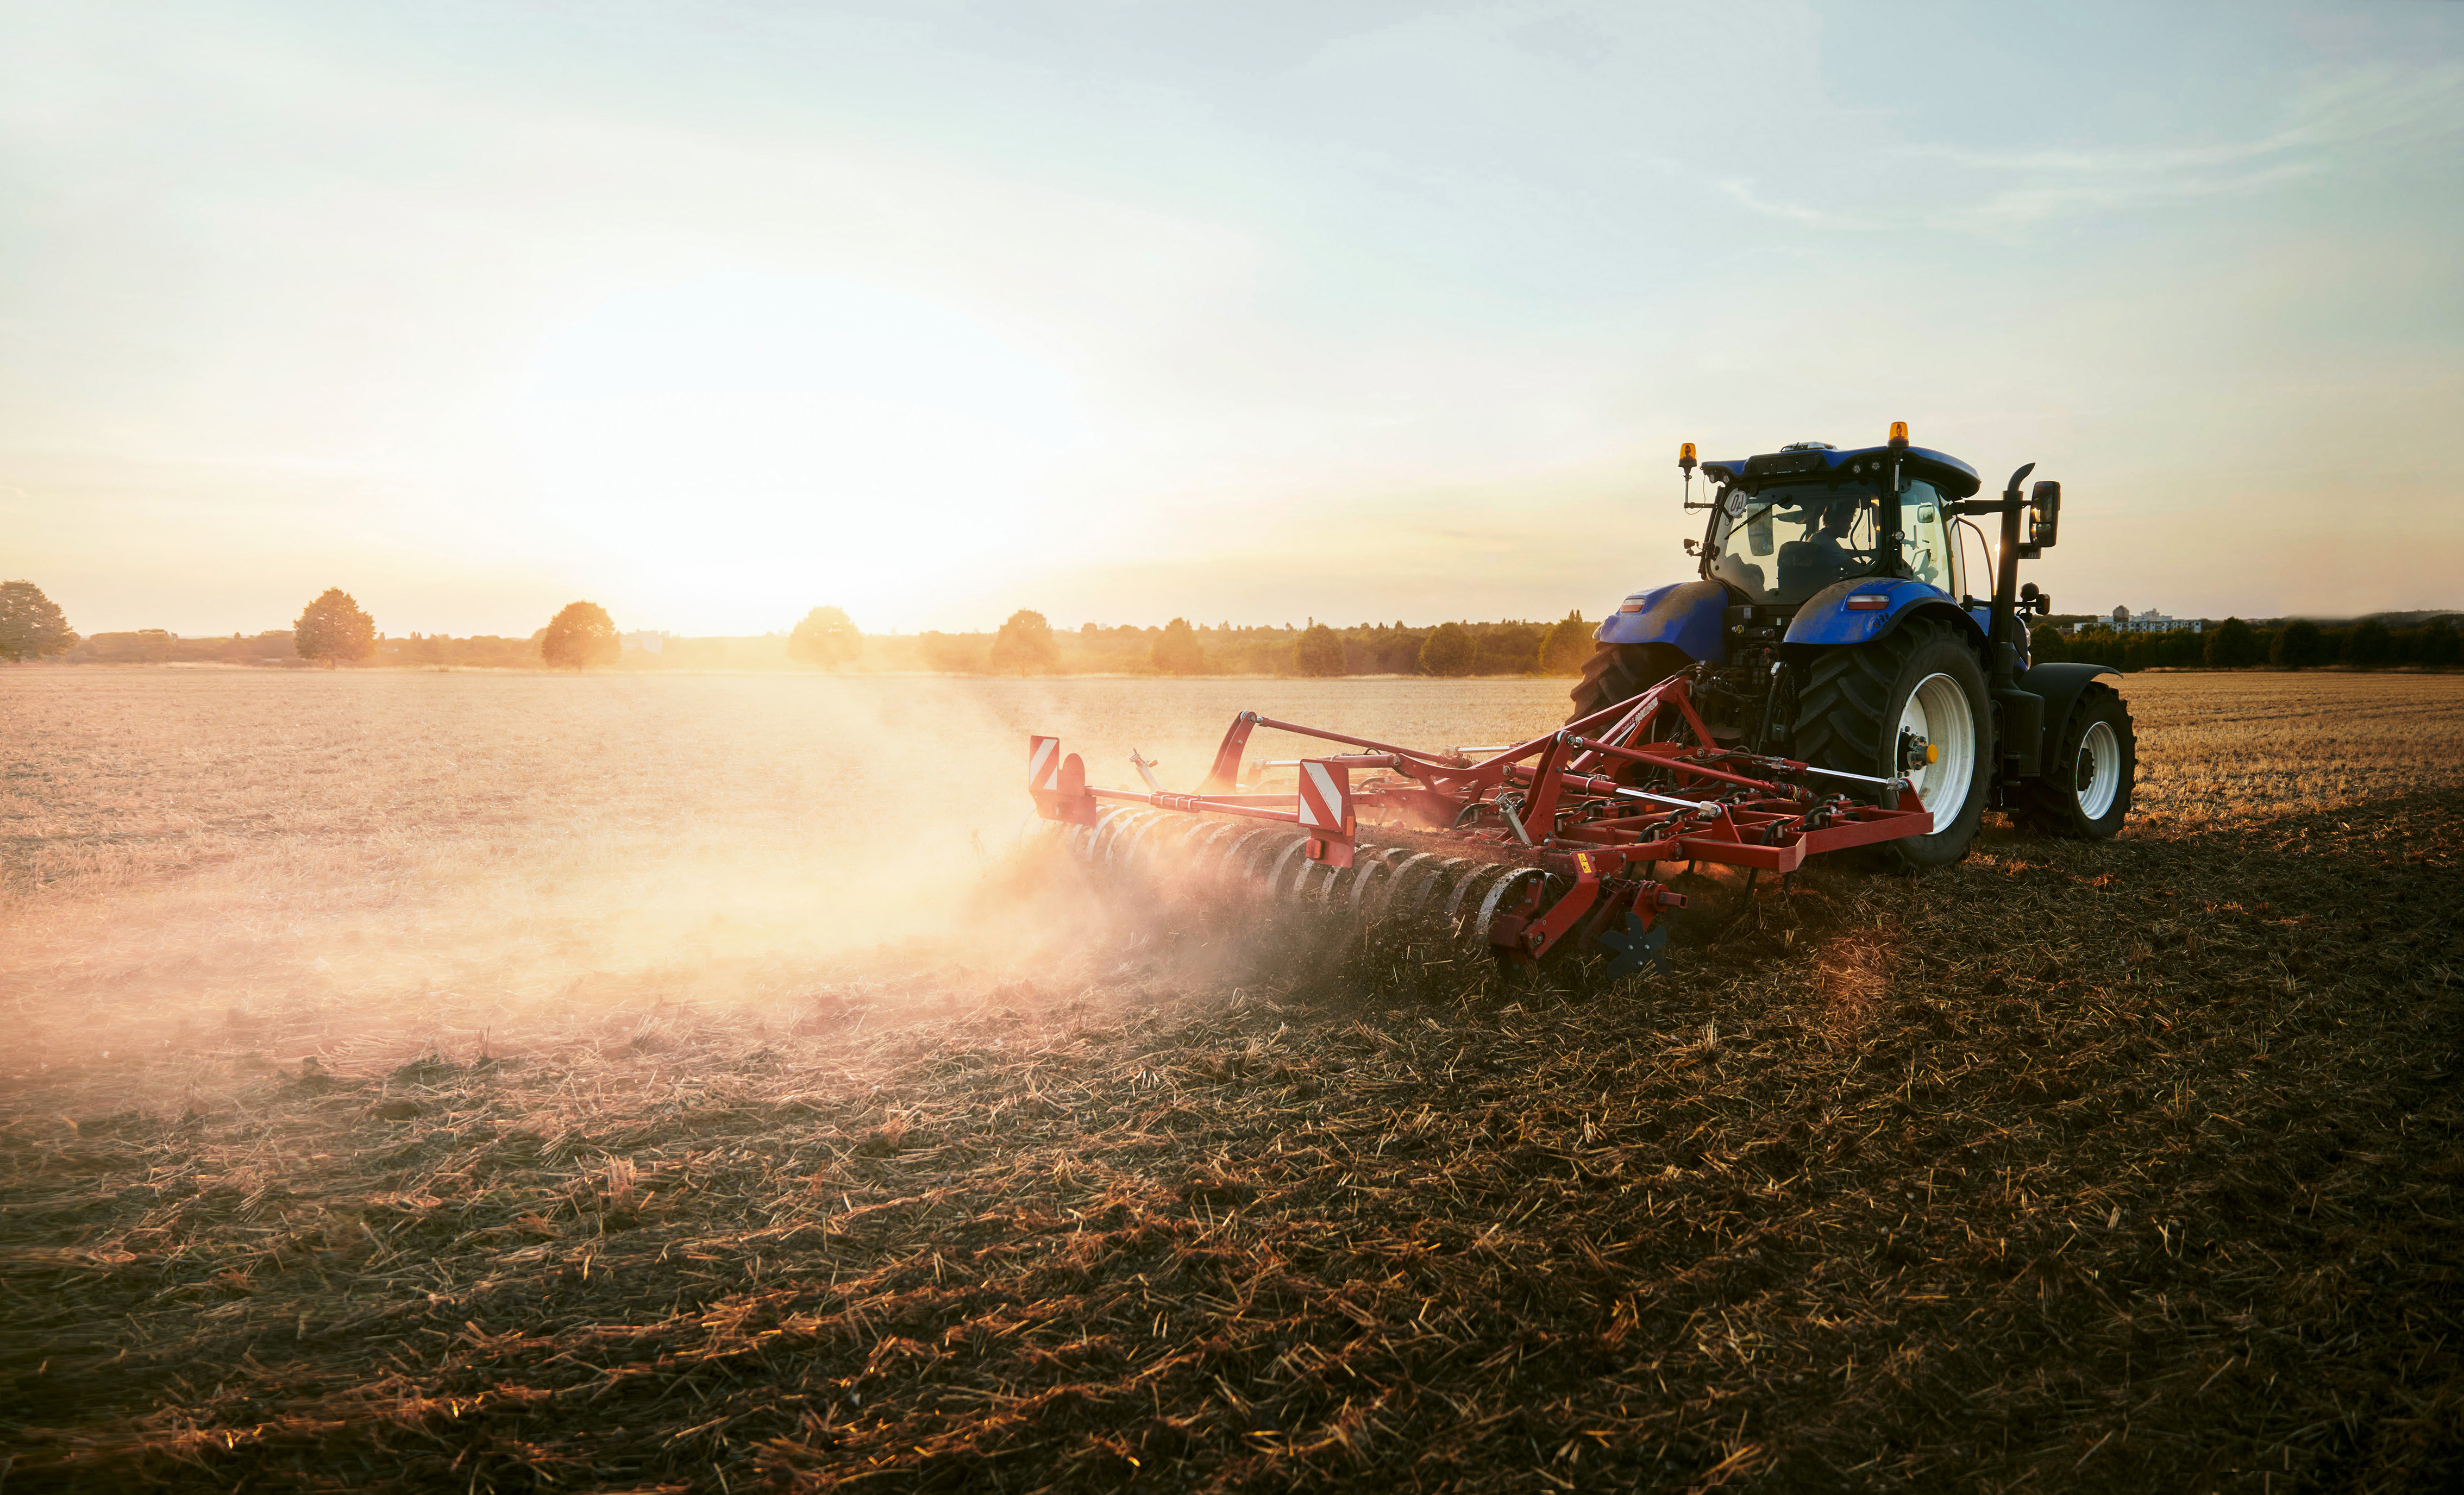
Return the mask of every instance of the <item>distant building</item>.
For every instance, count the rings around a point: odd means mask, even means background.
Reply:
[[[2135,613],[2129,608],[2114,608],[2113,618],[2091,618],[2085,623],[2072,623],[2069,633],[2078,633],[2085,628],[2111,628],[2116,633],[2171,633],[2179,628],[2187,628],[2192,633],[2206,633],[2208,623],[2205,618],[2177,618],[2149,607]]]
[[[662,652],[664,635],[653,631],[644,630],[620,635],[621,650],[658,654]]]
[[[2205,631],[2209,625],[2208,620],[2172,617],[2151,607],[2130,615],[2127,620],[2118,626],[2121,631],[2157,633],[2181,630]]]
[[[2173,617],[2152,608],[2137,611],[2124,607],[2116,607],[2109,620],[2098,619],[2073,626],[2070,630],[2074,632],[2091,628],[2107,628],[2120,633],[2161,633],[2182,630],[2205,632],[2211,626],[2210,620]]]

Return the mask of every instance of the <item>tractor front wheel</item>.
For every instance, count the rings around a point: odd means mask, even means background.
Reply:
[[[1891,841],[1879,848],[1886,865],[1911,869],[1950,864],[1966,857],[1980,825],[1994,760],[1987,684],[1976,655],[1967,641],[1941,625],[1913,623],[1871,644],[1829,649],[1815,659],[1800,699],[1795,740],[1802,759],[1816,766],[1874,777],[1907,777],[1936,827],[1931,834]]]
[[[1691,663],[1691,659],[1674,646],[1659,643],[1601,644],[1584,667],[1581,679],[1569,695],[1574,709],[1567,721],[1573,721],[1631,698]]]
[[[2111,839],[2119,833],[2131,802],[2135,778],[2135,734],[2132,720],[2121,694],[2108,685],[2089,684],[2075,704],[2061,737],[2045,758],[2043,778],[2024,782],[2010,803],[2013,816],[2022,825],[2039,834],[2084,840]]]

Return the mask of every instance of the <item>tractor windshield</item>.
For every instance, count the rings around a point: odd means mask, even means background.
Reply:
[[[1795,605],[1834,583],[1876,571],[1879,497],[1870,485],[1816,483],[1768,486],[1757,494],[1731,492],[1724,500],[1712,529],[1708,575],[1738,589],[1755,603]]]

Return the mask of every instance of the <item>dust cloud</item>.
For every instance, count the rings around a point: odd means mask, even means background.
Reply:
[[[1189,888],[1099,900],[1057,859],[1023,790],[1026,735],[1056,732],[1101,783],[1136,784],[1130,751],[1159,760],[1166,787],[1194,787],[1233,713],[1246,708],[1436,745],[1525,734],[1554,719],[1562,683],[1066,680],[75,670],[15,674],[0,700],[24,758],[0,805],[13,852],[0,887],[0,1006],[13,1029],[10,1071],[24,1077],[85,1066],[120,1085],[174,1093],[265,1066],[377,1072],[429,1052],[457,1058],[637,1048],[716,1027],[747,1044],[861,1015],[873,1025],[1103,1001],[1155,1001],[1207,995],[1255,974],[1262,929],[1241,929]],[[173,1093],[130,1098],[155,1108],[184,1103]]]

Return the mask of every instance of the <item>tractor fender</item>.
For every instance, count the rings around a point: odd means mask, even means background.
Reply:
[[[2087,685],[2108,677],[2118,685],[2121,673],[2110,667],[2090,663],[2069,662],[2049,662],[2027,669],[2017,678],[2018,689],[2041,696],[2044,700],[2042,742],[2045,754],[2050,754],[2063,739],[2071,715]]]
[[[1729,600],[1727,588],[1716,581],[1697,580],[1633,594],[1600,625],[1594,637],[1598,643],[1612,645],[1661,643],[1671,645],[1697,662],[1725,663],[1724,619]]]
[[[1914,616],[1956,620],[1969,641],[1981,650],[1985,640],[1984,630],[1944,592],[1924,583],[1900,578],[1865,577],[1837,583],[1814,595],[1796,610],[1784,639],[1786,644],[1818,646],[1859,645],[1881,637]],[[1848,598],[1879,595],[1886,599],[1880,608],[1850,609]]]

